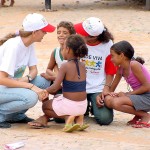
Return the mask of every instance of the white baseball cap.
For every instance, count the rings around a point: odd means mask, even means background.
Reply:
[[[23,25],[24,31],[33,31],[40,30],[40,29],[45,32],[52,32],[56,29],[55,28],[54,26],[49,24],[46,20],[41,14],[33,13],[32,14],[28,14],[23,21]]]
[[[102,22],[99,18],[93,17],[91,17],[87,19],[81,23],[75,24],[74,27],[77,33],[78,33],[84,36],[90,36],[88,35],[93,36],[97,36],[101,34],[102,34],[102,33],[105,29],[105,28]]]

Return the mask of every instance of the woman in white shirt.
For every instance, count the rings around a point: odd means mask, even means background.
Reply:
[[[32,14],[28,14],[23,21],[23,29],[19,31],[19,36],[12,36],[13,38],[6,37],[6,39],[0,41],[1,46],[0,47],[0,128],[7,128],[11,127],[11,123],[26,123],[34,119],[29,118],[24,114],[28,109],[32,107],[37,103],[38,99],[42,100],[46,93],[42,89],[46,88],[51,82],[41,78],[39,83],[36,77],[38,72],[36,67],[37,63],[37,59],[35,55],[34,46],[33,42],[41,42],[44,36],[48,32],[52,32],[55,30],[55,26],[50,25],[42,15],[35,13]],[[23,77],[24,72],[27,66],[29,69],[29,74]],[[39,96],[38,92],[43,91]]]

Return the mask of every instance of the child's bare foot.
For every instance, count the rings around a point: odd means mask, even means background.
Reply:
[[[45,115],[40,117],[34,121],[30,122],[28,122],[28,126],[29,125],[34,128],[42,128],[47,127],[48,119]]]

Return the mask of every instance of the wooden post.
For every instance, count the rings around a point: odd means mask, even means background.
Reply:
[[[45,0],[45,9],[51,9],[51,0]]]
[[[150,10],[150,0],[146,0],[146,9],[149,10]]]

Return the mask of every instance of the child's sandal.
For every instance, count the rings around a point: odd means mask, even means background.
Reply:
[[[80,129],[80,125],[78,124],[70,125],[72,124],[66,124],[64,128],[63,129],[64,132],[72,132],[78,129],[79,127]]]
[[[81,131],[82,131],[88,128],[89,126],[89,124],[84,124],[82,125],[76,130]]]

